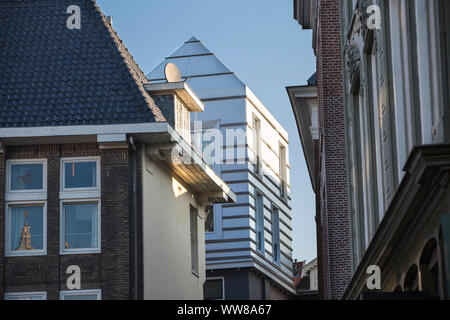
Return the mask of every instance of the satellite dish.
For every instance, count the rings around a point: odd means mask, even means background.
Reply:
[[[175,64],[171,63],[168,63],[165,67],[165,71],[164,69],[166,79],[168,83],[177,82],[181,82],[182,80],[180,72],[178,68]]]

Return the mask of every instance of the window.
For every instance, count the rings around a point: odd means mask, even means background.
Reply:
[[[19,292],[15,293],[5,293],[5,300],[47,300],[47,293],[45,292]]]
[[[205,232],[214,232],[214,205],[207,205],[205,209],[207,216],[205,223]]]
[[[6,195],[6,200],[29,200],[46,199],[46,190],[47,186],[46,183],[47,163],[46,159],[40,159],[36,160],[31,159],[31,160],[7,160]]]
[[[93,253],[100,252],[100,218],[99,209],[100,205],[99,201],[91,202],[64,202],[63,200],[62,204],[61,233],[62,237],[61,242],[61,253]]]
[[[175,100],[175,105],[176,119],[175,128],[180,135],[188,142],[190,143],[191,141],[190,122],[190,112],[186,106],[180,99],[176,97]]]
[[[256,220],[256,232],[257,240],[256,238],[257,249],[260,253],[264,254],[264,201],[263,194],[257,193],[256,202],[256,212],[255,216]]]
[[[280,182],[281,180],[280,187],[280,194],[282,198],[286,199],[287,197],[287,166],[286,161],[287,163],[286,157],[287,159],[286,152],[286,147],[280,145],[279,152],[279,161],[280,167],[279,165],[280,177]]]
[[[272,212],[272,235],[273,253],[272,251],[273,257],[273,261],[279,264],[280,262],[280,238],[279,217],[279,209],[275,207],[273,207]]]
[[[199,261],[198,246],[198,237],[197,216],[198,216],[197,209],[191,206],[190,209],[190,227],[191,249],[191,257],[192,271],[195,275],[199,275],[199,264],[198,259]]]
[[[71,198],[100,197],[100,169],[99,171],[100,161],[98,157],[91,157],[89,158],[66,158],[61,160],[61,183],[62,187],[61,194],[61,198]]]
[[[6,185],[6,192],[5,196],[6,202],[5,233],[5,256],[21,256],[46,255],[46,200],[47,178],[47,159],[27,159],[25,160],[7,160]]]
[[[100,289],[97,289],[93,290],[79,290],[61,291],[60,294],[60,300],[101,300],[101,291]]]
[[[6,233],[6,256],[12,256],[35,255],[41,255],[46,254],[46,207],[45,203],[7,203],[7,209],[6,224],[7,228]]]
[[[254,138],[253,145],[255,157],[255,173],[261,175],[261,145],[261,123],[259,119],[257,119],[254,115],[253,122],[253,131],[254,129],[253,136]]]
[[[224,278],[207,278],[204,284],[204,300],[224,300],[225,298],[224,285]]]
[[[67,158],[61,159],[61,189],[60,196],[61,200],[60,237],[60,254],[101,253],[101,203],[100,198],[101,194],[100,171],[100,157],[86,157],[84,158]]]

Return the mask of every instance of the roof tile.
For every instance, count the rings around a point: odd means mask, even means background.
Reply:
[[[161,112],[143,86],[148,80],[93,0],[0,0],[0,127],[23,127],[79,125],[139,123],[145,122],[166,121]],[[65,12],[70,5],[78,5],[81,10],[81,30],[69,30],[66,26],[66,20],[70,15]]]

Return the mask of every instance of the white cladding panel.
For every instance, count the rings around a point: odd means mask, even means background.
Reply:
[[[223,155],[230,160],[243,158],[239,154],[244,154],[246,163],[221,164],[213,167],[236,194],[237,203],[215,206],[215,214],[220,216],[221,223],[216,225],[220,230],[205,235],[206,243],[206,260],[207,268],[232,268],[238,266],[242,259],[237,259],[238,256],[248,256],[250,251],[254,263],[260,264],[259,269],[288,289],[292,287],[292,262],[287,257],[292,257],[291,220],[288,200],[282,199],[280,184],[282,175],[280,171],[280,146],[286,148],[285,182],[289,185],[289,165],[287,133],[253,94],[240,80],[199,42],[188,42],[175,51],[172,56],[195,55],[190,57],[167,59],[148,75],[151,81],[163,78],[163,68],[167,62],[175,63],[184,77],[188,76],[188,83],[205,105],[205,112],[191,114],[191,121],[210,121],[218,120],[216,127],[220,127],[224,141]],[[255,199],[257,190],[264,195],[264,258],[256,250],[256,228]],[[281,263],[274,263],[272,255],[272,209],[274,205],[279,209],[279,216]],[[261,146],[262,172],[260,176],[255,173],[255,149],[253,135],[253,119],[254,115],[261,123]],[[226,141],[227,130],[243,130],[244,140]]]
[[[211,52],[207,49],[199,42],[189,42],[175,50],[169,57],[176,57],[185,56],[196,55],[207,54],[211,54]]]

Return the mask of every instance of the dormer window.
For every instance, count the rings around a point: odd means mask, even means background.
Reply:
[[[190,144],[191,143],[190,120],[190,112],[204,112],[204,107],[200,99],[195,94],[186,82],[169,82],[167,83],[153,83],[145,85],[146,90],[148,91],[170,125],[179,133],[182,138]]]

